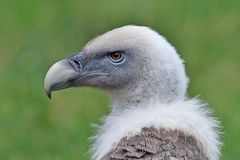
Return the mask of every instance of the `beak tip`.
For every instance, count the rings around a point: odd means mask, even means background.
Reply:
[[[50,92],[48,93],[47,94],[48,97],[51,101],[51,92]]]
[[[51,95],[51,90],[46,90],[47,97],[51,100],[52,96]]]

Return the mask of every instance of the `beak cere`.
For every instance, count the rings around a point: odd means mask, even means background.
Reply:
[[[44,88],[46,93],[51,100],[51,92],[54,91],[66,88],[72,87],[72,81],[79,77],[80,73],[81,75],[82,65],[81,67],[80,63],[75,63],[77,62],[69,58],[70,59],[65,59],[55,63],[48,71],[45,77],[44,84]]]

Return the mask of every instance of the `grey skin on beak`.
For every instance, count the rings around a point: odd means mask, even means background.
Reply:
[[[82,71],[83,68],[79,58],[81,58],[81,55],[79,54],[66,59],[65,59],[55,63],[48,71],[45,77],[44,83],[44,87],[45,91],[49,98],[50,100],[51,98],[51,92],[54,91],[71,87],[73,86],[74,80],[78,79],[81,75]]]

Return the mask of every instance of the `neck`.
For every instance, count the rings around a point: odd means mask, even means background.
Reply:
[[[117,113],[117,114],[121,113],[121,111],[129,110],[129,109],[146,107],[151,106],[154,104],[170,104],[170,103],[178,101],[180,99],[178,99],[174,96],[169,94],[165,96],[161,95],[161,93],[147,90],[140,91],[139,89],[135,89],[138,91],[132,92],[120,91],[112,92],[109,94],[112,101],[112,113]]]

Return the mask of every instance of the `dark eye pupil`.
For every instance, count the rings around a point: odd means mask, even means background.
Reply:
[[[117,60],[121,58],[121,54],[117,52],[113,53],[112,53],[111,57],[115,60]]]

